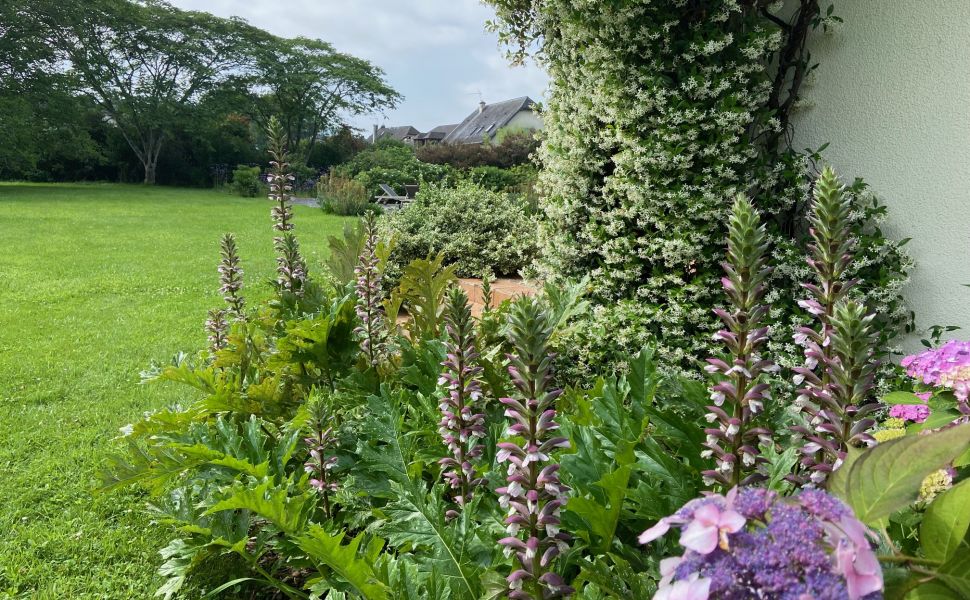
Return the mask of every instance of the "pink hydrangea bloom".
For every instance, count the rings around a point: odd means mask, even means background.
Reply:
[[[918,354],[905,357],[901,362],[908,375],[927,385],[952,389],[959,403],[961,412],[970,417],[970,358],[970,342],[966,341],[950,340],[938,348],[927,350]]]
[[[923,423],[928,417],[930,411],[928,406],[924,405],[909,405],[901,404],[899,405],[893,405],[890,409],[889,415],[892,417],[914,422],[919,423]]]

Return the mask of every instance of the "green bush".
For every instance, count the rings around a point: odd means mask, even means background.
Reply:
[[[390,260],[399,270],[410,261],[443,252],[446,264],[457,264],[457,274],[461,276],[480,276],[487,268],[498,275],[512,275],[532,263],[536,250],[536,223],[529,213],[523,199],[515,195],[495,192],[470,182],[461,182],[455,187],[432,186],[418,193],[416,201],[407,208],[392,215],[384,224],[386,233],[395,237],[396,244]]]
[[[382,141],[360,153],[351,160],[333,169],[334,176],[354,179],[363,184],[369,197],[381,194],[380,184],[386,184],[403,194],[405,185],[419,185],[423,183],[446,184],[453,183],[457,178],[456,170],[446,165],[439,165],[421,162],[415,156],[413,148],[400,142],[390,141]]]
[[[369,205],[369,198],[365,186],[356,180],[343,178],[332,174],[328,177],[322,177],[317,184],[317,194],[321,208],[325,213],[343,216],[359,216],[365,213]]]
[[[261,171],[260,167],[252,167],[244,165],[238,165],[232,174],[232,181],[230,185],[230,189],[233,194],[244,197],[257,197],[264,193],[265,186],[260,179]]]
[[[531,187],[537,176],[537,170],[530,165],[519,165],[519,166],[507,169],[491,166],[483,166],[470,168],[465,177],[471,181],[493,191],[516,192],[521,192],[527,187]]]

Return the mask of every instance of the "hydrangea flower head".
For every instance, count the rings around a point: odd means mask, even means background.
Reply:
[[[901,419],[904,421],[910,421],[918,423],[922,423],[928,418],[930,411],[928,406],[924,405],[912,405],[900,404],[892,406],[889,413],[890,417]]]
[[[950,340],[938,348],[927,350],[921,353],[905,357],[901,362],[908,375],[927,385],[952,389],[959,403],[960,410],[963,415],[970,417],[970,360],[970,342],[966,341]]]
[[[869,542],[870,533],[839,500],[819,489],[805,489],[795,497],[784,498],[771,491],[757,488],[735,488],[724,496],[715,494],[694,500],[641,535],[640,543],[647,543],[660,537],[673,526],[682,528],[681,543],[686,549],[683,556],[662,560],[660,584],[654,600],[675,598],[733,600],[756,598],[835,600],[877,600],[882,598],[883,581],[881,569]]]

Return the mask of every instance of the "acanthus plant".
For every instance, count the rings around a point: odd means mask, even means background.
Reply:
[[[360,339],[362,351],[369,365],[376,368],[385,360],[388,349],[388,335],[383,306],[384,294],[382,286],[382,275],[378,253],[377,215],[371,211],[364,218],[364,244],[355,270],[357,299],[356,313],[361,323],[355,330]]]
[[[270,193],[268,197],[276,203],[271,212],[275,230],[280,234],[273,239],[277,254],[277,285],[281,290],[301,295],[307,276],[307,266],[301,254],[298,241],[292,231],[294,227],[292,222],[293,212],[290,203],[291,199],[292,183],[295,178],[289,171],[289,154],[286,147],[285,135],[279,122],[274,116],[270,121],[267,132],[268,138],[271,169],[267,176]]]
[[[221,260],[218,270],[220,277],[220,290],[227,305],[227,314],[235,319],[243,319],[245,302],[243,297],[240,293],[243,287],[243,271],[241,267],[235,237],[230,233],[226,233],[221,240]]]
[[[209,351],[211,355],[214,355],[227,346],[229,325],[226,319],[227,309],[212,309],[208,313],[204,326],[207,333],[207,339],[209,343]]]
[[[558,598],[570,595],[574,592],[558,574],[551,570],[553,560],[568,547],[569,536],[560,529],[560,512],[569,489],[560,482],[558,465],[550,456],[556,449],[570,447],[567,438],[553,436],[557,429],[555,402],[562,392],[552,387],[554,357],[548,349],[553,328],[539,302],[534,299],[523,299],[516,303],[510,318],[510,340],[515,352],[509,356],[508,371],[518,396],[501,398],[510,425],[507,430],[509,440],[498,444],[497,461],[508,464],[506,485],[496,490],[500,495],[499,504],[509,512],[505,520],[508,537],[499,540],[507,556],[515,555],[519,564],[507,578],[510,597],[516,600]]]
[[[717,482],[729,488],[753,483],[765,479],[760,467],[766,460],[760,456],[759,446],[772,444],[772,431],[765,427],[754,426],[753,421],[764,412],[764,404],[770,397],[770,385],[765,380],[765,374],[778,370],[775,365],[761,356],[758,351],[768,338],[769,328],[761,325],[768,308],[761,304],[765,289],[765,282],[773,269],[766,266],[765,254],[767,249],[766,234],[757,212],[746,197],[739,195],[734,202],[728,224],[728,249],[722,281],[723,288],[732,305],[732,310],[714,309],[727,328],[714,334],[727,348],[728,360],[709,357],[706,370],[721,377],[711,389],[713,405],[708,407],[707,420],[718,427],[706,429],[707,439],[704,455],[714,457],[717,468],[703,472],[707,483]]]
[[[340,488],[333,472],[337,465],[338,460],[334,452],[338,440],[334,430],[335,423],[326,403],[322,397],[316,395],[308,403],[308,411],[310,415],[310,427],[311,435],[303,439],[309,451],[309,458],[304,465],[304,469],[310,476],[309,485],[320,494],[325,515],[328,519],[332,519],[334,515],[331,496]]]
[[[486,480],[476,474],[475,461],[480,458],[483,450],[480,440],[486,436],[484,413],[479,412],[483,396],[480,378],[483,368],[476,363],[479,357],[471,312],[466,294],[456,286],[450,292],[445,314],[445,327],[448,338],[446,344],[447,356],[442,364],[444,370],[438,384],[445,386],[446,394],[441,398],[439,407],[442,413],[442,418],[439,424],[439,432],[452,455],[439,461],[444,470],[444,477],[454,492],[453,501],[462,508],[467,505],[476,489],[485,485]],[[458,516],[458,511],[450,510],[446,516],[452,518]]]
[[[815,274],[818,283],[804,283],[803,287],[811,293],[811,298],[799,301],[800,305],[818,320],[817,328],[800,327],[794,340],[804,348],[805,364],[795,369],[797,385],[805,384],[798,391],[797,404],[808,424],[792,427],[806,441],[802,448],[801,466],[808,474],[796,476],[796,480],[803,485],[818,485],[824,482],[830,473],[841,466],[849,446],[872,445],[875,440],[866,432],[876,421],[865,417],[877,407],[866,403],[874,384],[876,365],[872,350],[876,336],[872,326],[873,317],[862,304],[847,297],[848,293],[859,281],[844,278],[853,258],[854,241],[850,233],[850,204],[843,194],[844,189],[834,171],[827,167],[822,172],[817,183],[809,221],[812,240],[808,262]]]

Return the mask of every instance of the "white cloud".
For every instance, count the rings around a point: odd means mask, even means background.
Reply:
[[[208,11],[223,17],[236,15],[279,36],[303,36],[327,40],[339,50],[368,59],[385,70],[390,84],[406,97],[400,107],[386,116],[367,116],[355,119],[355,125],[366,129],[374,121],[412,125],[424,130],[439,124],[460,121],[477,103],[479,90],[486,101],[496,101],[526,95],[538,99],[546,87],[547,75],[534,65],[511,67],[505,61],[495,36],[484,31],[484,22],[493,16],[492,10],[477,0],[246,0],[170,0],[180,8]]]

